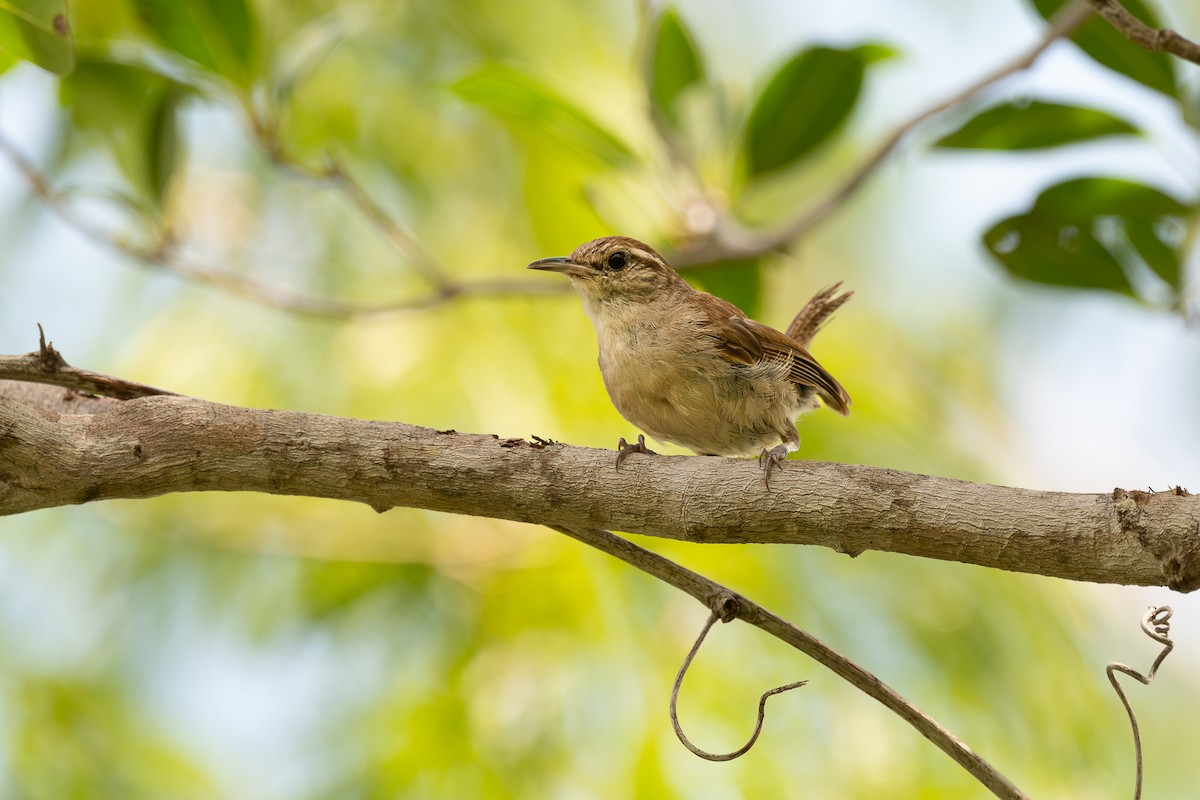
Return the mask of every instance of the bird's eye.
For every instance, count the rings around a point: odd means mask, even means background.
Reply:
[[[626,252],[622,251],[613,252],[608,258],[607,263],[610,269],[617,270],[624,268],[628,262],[628,256]]]

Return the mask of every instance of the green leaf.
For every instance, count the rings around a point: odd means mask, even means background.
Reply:
[[[1042,191],[1029,212],[1000,221],[983,236],[986,247],[1011,274],[1033,281],[1062,286],[1103,289],[1130,295],[1135,294],[1129,276],[1132,258],[1138,258],[1177,292],[1182,284],[1182,237],[1174,234],[1183,229],[1182,220],[1197,209],[1146,185],[1112,178],[1089,177],[1070,180]]]
[[[1113,135],[1140,133],[1136,127],[1122,119],[1096,109],[1035,101],[1027,105],[1007,104],[992,107],[976,115],[956,131],[937,141],[933,146],[945,148],[1018,150],[1055,147]]]
[[[68,75],[75,67],[74,45],[68,20],[66,0],[0,0],[0,50],[7,52],[9,56],[29,61],[44,69],[59,75]]]
[[[158,94],[158,98],[150,104],[146,122],[146,167],[147,185],[158,207],[163,204],[169,184],[178,162],[181,141],[178,128],[178,113],[184,89],[178,85],[168,83]]]
[[[132,0],[137,15],[155,37],[164,45],[208,70],[221,75],[240,85],[248,85],[253,75],[255,47],[255,21],[250,8],[245,0]]]
[[[1130,41],[1099,15],[1091,14],[1076,30],[1070,38],[1093,59],[1103,65],[1172,98],[1176,98],[1177,86],[1174,65],[1169,55],[1150,51]],[[1156,15],[1139,0],[1123,0],[1122,5],[1132,14],[1149,26],[1158,28],[1162,26]],[[1048,19],[1069,0],[1031,0],[1033,6],[1041,16]]]
[[[452,84],[450,89],[465,101],[485,109],[521,137],[537,145],[546,144],[559,149],[566,148],[611,165],[623,163],[632,157],[632,152],[622,141],[578,107],[529,74],[509,66],[493,62],[484,65]]]
[[[734,260],[706,266],[690,272],[688,277],[698,288],[731,302],[751,318],[758,318],[761,311],[763,282],[761,268],[758,262],[750,260]]]
[[[74,130],[85,141],[100,141],[134,189],[155,207],[159,207],[178,160],[179,139],[177,118],[183,87],[156,73],[137,67],[106,62],[84,61],[79,63],[75,73],[62,81],[60,96],[64,105],[70,108]]]
[[[861,90],[866,66],[891,52],[886,48],[869,45],[850,50],[816,47],[798,53],[781,66],[760,94],[748,119],[743,145],[748,174],[752,178],[798,163],[834,135],[846,121],[856,104]]]
[[[650,79],[650,96],[653,109],[672,125],[678,125],[676,102],[683,91],[692,86],[704,82],[704,70],[701,58],[690,35],[676,11],[670,8],[661,15],[654,45]]]

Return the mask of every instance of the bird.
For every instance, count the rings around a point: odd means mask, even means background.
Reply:
[[[837,295],[840,283],[818,293],[796,316],[786,334],[750,318],[734,304],[690,286],[653,247],[627,236],[607,236],[579,245],[569,257],[542,258],[527,265],[529,269],[556,272],[568,277],[596,331],[602,380],[615,407],[626,420],[643,431],[635,445],[620,439],[616,466],[633,453],[654,453],[646,447],[644,433],[659,441],[680,445],[700,455],[757,456],[768,490],[772,468],[782,469],[787,454],[799,448],[800,437],[794,422],[800,414],[823,404],[847,416],[852,399],[841,385],[805,348],[827,317],[851,296],[850,291]]]

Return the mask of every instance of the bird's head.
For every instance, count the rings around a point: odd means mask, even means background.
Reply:
[[[682,283],[682,279],[653,248],[635,239],[618,236],[611,236],[593,240],[580,246],[568,257],[544,258],[529,264],[527,268],[557,272],[566,275],[580,294],[586,299],[599,300],[611,299],[632,302],[644,301]]]

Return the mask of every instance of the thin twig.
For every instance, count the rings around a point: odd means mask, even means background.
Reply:
[[[1106,20],[1120,33],[1134,43],[1150,51],[1167,53],[1200,65],[1200,45],[1169,29],[1156,29],[1149,26],[1131,13],[1115,0],[1087,0],[1095,12]]]
[[[1110,663],[1106,669],[1109,680],[1122,703],[1130,720],[1135,748],[1136,771],[1134,800],[1140,800],[1143,782],[1143,758],[1139,727],[1136,716],[1128,699],[1116,678],[1116,672],[1124,673],[1145,685],[1152,683],[1156,675],[1157,669],[1175,646],[1169,637],[1169,621],[1173,612],[1170,606],[1150,607],[1141,622],[1141,628],[1146,635],[1164,646],[1148,672],[1145,676],[1125,664],[1116,662]]]
[[[554,529],[617,558],[691,595],[723,619],[740,619],[763,630],[812,658],[898,715],[970,773],[997,797],[1014,800],[1027,797],[992,766],[946,729],[873,675],[819,640],[757,604],[711,580],[606,530],[587,528],[570,528],[552,525]]]
[[[173,392],[120,378],[74,367],[69,364],[51,342],[47,342],[43,328],[39,322],[39,347],[38,351],[19,356],[0,355],[0,379],[26,381],[49,384],[88,394],[123,399],[161,395],[179,396]]]
[[[794,682],[771,689],[762,694],[759,701],[757,720],[753,731],[748,741],[741,747],[729,753],[719,754],[706,751],[693,744],[683,732],[677,713],[677,699],[686,672],[711,628],[720,617],[714,610],[685,659],[677,675],[672,689],[669,708],[672,725],[677,736],[687,749],[697,756],[707,760],[720,762],[734,760],[749,751],[760,736],[765,718],[765,704],[769,697],[806,685],[807,681]]]
[[[457,282],[448,280],[440,282],[425,294],[400,300],[373,302],[344,301],[306,293],[250,277],[243,273],[221,267],[184,261],[170,234],[163,233],[159,241],[148,244],[138,242],[95,224],[76,211],[68,194],[53,189],[48,178],[5,137],[0,133],[0,151],[24,178],[35,196],[61,221],[90,240],[144,265],[162,268],[183,278],[206,284],[265,306],[308,316],[335,319],[380,317],[427,309],[461,298],[488,296],[539,296],[564,293],[570,288],[568,284],[517,279],[486,279]]]
[[[510,280],[455,281],[417,238],[383,208],[337,157],[330,156],[323,168],[308,167],[284,152],[274,128],[251,115],[251,133],[274,163],[312,179],[325,181],[336,187],[378,229],[432,288],[423,296],[376,303],[342,301],[308,294],[251,278],[242,273],[220,267],[181,262],[165,233],[151,246],[137,244],[89,222],[71,209],[68,196],[53,190],[47,178],[0,135],[0,150],[26,178],[32,190],[58,217],[84,235],[143,264],[164,268],[186,278],[202,282],[261,304],[304,315],[339,319],[388,315],[431,308],[458,298],[487,295],[539,295],[563,293],[568,287],[564,284]],[[929,119],[968,100],[991,85],[1032,65],[1055,40],[1070,33],[1088,14],[1087,0],[1074,0],[1054,17],[1042,40],[1028,52],[951,97],[927,109],[897,128],[847,179],[817,206],[803,211],[774,229],[750,230],[728,217],[718,217],[712,236],[702,245],[674,255],[673,262],[682,268],[734,258],[750,258],[774,251],[797,239],[845,203],[892,154],[911,131]]]
[[[402,254],[415,272],[434,289],[444,291],[453,289],[455,283],[448,276],[445,268],[411,231],[387,211],[349,170],[343,158],[331,151],[326,153],[324,166],[316,169],[296,159],[280,145],[269,143],[276,141],[263,132],[259,138],[265,151],[277,166],[310,180],[322,182],[338,190],[370,223],[376,227],[392,247]]]
[[[729,259],[753,258],[779,249],[801,237],[845,203],[871,177],[914,130],[929,120],[974,98],[983,91],[1004,79],[1031,67],[1055,41],[1071,34],[1091,13],[1086,0],[1073,0],[1055,14],[1041,39],[1026,52],[977,80],[959,92],[920,112],[899,126],[836,188],[816,206],[801,211],[793,218],[773,228],[752,231],[729,217],[721,217],[711,239],[699,246],[674,255],[671,262],[677,266],[691,266]]]

